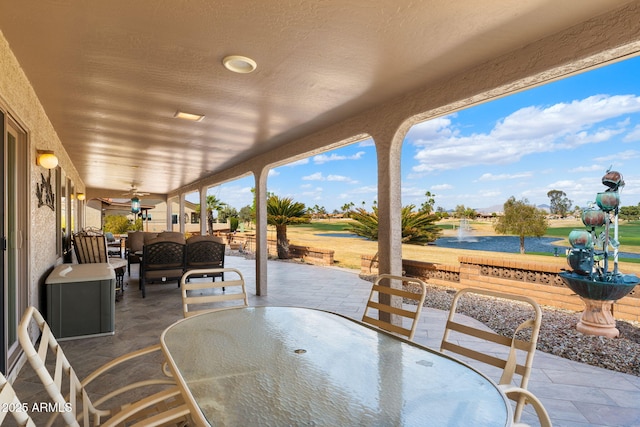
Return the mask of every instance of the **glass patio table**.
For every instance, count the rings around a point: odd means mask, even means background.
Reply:
[[[492,381],[467,365],[453,358],[336,314],[312,309],[289,307],[252,307],[209,312],[178,321],[162,332],[161,343],[166,358],[198,425],[227,426],[282,426],[286,425],[363,426],[418,426],[509,426],[512,418],[511,405]]]

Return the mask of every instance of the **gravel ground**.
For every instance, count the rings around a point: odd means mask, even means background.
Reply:
[[[568,359],[619,372],[640,376],[640,323],[617,320],[617,327],[620,331],[620,337],[612,339],[598,336],[584,335],[576,330],[575,326],[579,318],[579,313],[542,306],[543,318],[537,346],[538,350]],[[469,296],[469,300],[465,302],[461,300],[458,311],[482,322],[495,331],[503,335],[512,336],[515,329],[531,311],[524,306],[496,299],[477,296]],[[425,306],[442,310],[449,310],[455,290],[432,286],[428,286]]]

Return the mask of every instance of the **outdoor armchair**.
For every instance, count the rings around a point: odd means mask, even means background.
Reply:
[[[151,346],[126,354],[107,363],[80,381],[45,320],[37,309],[29,306],[24,314],[18,328],[18,338],[28,362],[36,373],[53,403],[64,410],[52,413],[47,425],[53,425],[61,416],[66,426],[97,426],[128,425],[152,426],[159,425],[181,425],[189,421],[189,411],[173,378],[167,375],[162,363],[158,363],[158,377],[146,379],[128,384],[114,390],[100,390],[101,397],[95,401],[87,390],[87,386],[102,375],[113,376],[109,381],[131,377],[123,369],[125,362],[160,352],[160,344]],[[132,392],[137,396],[146,391],[145,397],[139,400],[130,399],[127,393]],[[131,365],[135,368],[136,363],[150,363],[150,361],[141,360]]]
[[[144,244],[140,273],[140,287],[143,298],[146,297],[146,284],[150,282],[156,282],[179,281],[184,271],[185,249],[184,238],[182,238],[182,242],[178,239],[171,240],[159,237]]]
[[[224,268],[225,254],[226,246],[219,237],[214,236],[196,235],[186,240],[186,250],[185,271],[200,269],[220,269]],[[211,277],[214,282],[216,277],[220,277],[224,282],[224,270],[216,273],[202,273],[202,275],[192,274],[188,278],[205,277]]]

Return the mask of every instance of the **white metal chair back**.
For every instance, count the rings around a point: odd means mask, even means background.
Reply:
[[[457,292],[453,300],[439,351],[450,351],[495,367],[502,369],[502,374],[498,384],[510,386],[515,374],[521,375],[520,387],[526,389],[530,376],[542,318],[540,306],[532,299],[525,296],[472,288],[465,288]],[[488,297],[522,304],[526,307],[529,318],[521,323],[515,330],[512,337],[505,337],[495,332],[482,329],[459,322],[460,314],[456,314],[462,298],[474,294],[481,297]],[[503,358],[500,353],[492,354],[486,354],[487,343],[495,348],[496,343],[503,346]],[[520,397],[515,412],[515,422],[519,420],[524,404],[524,397]],[[530,334],[524,333],[525,329],[530,329]]]
[[[54,425],[58,416],[62,416],[65,426],[98,426],[119,425],[132,420],[143,425],[175,425],[177,421],[186,420],[190,412],[182,399],[179,389],[174,380],[165,375],[161,378],[148,379],[128,384],[116,390],[101,390],[102,398],[92,402],[85,387],[104,373],[129,360],[160,351],[160,345],[150,346],[134,352],[126,354],[111,361],[99,368],[81,382],[76,374],[40,312],[33,307],[28,307],[23,316],[18,328],[18,336],[20,344],[29,363],[44,386],[55,407],[66,409],[53,413],[47,425]],[[127,403],[118,407],[107,409],[98,409],[102,404],[129,391],[150,386],[160,386],[162,390],[140,400]],[[30,330],[35,325],[41,334],[37,348],[31,338]],[[159,372],[162,372],[162,365],[159,365]]]
[[[386,274],[382,274],[377,277],[372,288],[363,316],[362,321],[384,330],[390,332],[407,337],[410,341],[414,337],[418,322],[426,296],[426,283],[419,279]],[[404,304],[401,302],[399,306],[391,306],[389,302],[391,298],[391,296],[401,297],[412,302],[411,304]],[[394,288],[380,284],[384,281],[390,281],[391,279],[403,282],[403,289]],[[409,327],[396,325],[392,320],[393,315],[406,319],[410,322]],[[372,316],[371,310],[377,310],[378,315],[377,318]]]
[[[212,268],[210,269],[201,269],[189,270],[183,274],[180,284],[182,294],[183,314],[185,318],[202,312],[241,307],[246,307],[249,305],[243,275],[239,270],[232,268]],[[188,280],[192,276],[197,277],[210,276],[215,275],[224,275],[225,280],[220,282],[201,280]]]
[[[14,389],[1,372],[0,373],[0,405],[3,405],[0,409],[0,425],[2,425],[7,415],[11,414],[18,426],[35,427],[37,426],[28,414],[31,409],[28,404],[20,401],[16,395]]]

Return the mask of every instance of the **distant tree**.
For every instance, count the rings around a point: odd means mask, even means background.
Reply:
[[[457,205],[454,212],[454,216],[458,218],[467,218],[472,219],[477,217],[477,212],[473,209],[469,207],[465,207],[464,205]]]
[[[345,203],[341,208],[341,212],[344,214],[348,214],[349,212],[355,205],[353,202],[348,202],[350,203]]]
[[[132,223],[126,216],[122,215],[106,215],[104,219],[104,232],[110,232],[114,234],[123,234],[132,229]]]
[[[520,253],[525,254],[525,237],[529,236],[534,237],[540,237],[544,235],[548,227],[545,211],[541,210],[530,204],[526,198],[518,201],[512,196],[505,202],[503,207],[504,215],[498,218],[497,222],[494,226],[495,231],[500,234],[510,234],[519,236],[520,240]]]
[[[624,206],[620,207],[619,212],[619,218],[623,220],[631,221],[640,219],[640,204],[636,206]]]
[[[402,242],[409,244],[424,245],[437,239],[443,230],[434,224],[437,219],[436,215],[430,214],[420,211],[414,212],[415,205],[409,205],[402,208],[401,214],[402,228]],[[372,212],[368,212],[361,208],[351,212],[351,216],[356,222],[344,228],[346,230],[363,237],[376,241],[378,240],[378,208],[374,206]]]
[[[568,212],[570,212],[572,204],[572,201],[567,198],[565,192],[558,190],[550,190],[547,194],[550,200],[550,214],[558,215],[563,218],[567,216]]]
[[[428,191],[424,194],[427,198],[428,199],[424,202],[423,202],[420,208],[420,211],[425,213],[430,214],[434,211],[435,199],[436,195],[431,193],[432,192]]]
[[[238,212],[235,208],[230,206],[227,204],[223,204],[223,205],[218,211],[219,215],[218,216],[219,221],[224,222],[231,218],[237,218],[238,216]]]
[[[241,208],[238,214],[239,219],[245,223],[249,223],[252,222],[255,216],[251,206],[249,205],[248,205]]]
[[[287,225],[298,223],[309,223],[309,217],[304,203],[295,202],[290,198],[281,198],[272,194],[267,200],[267,223],[276,227],[277,245],[278,259],[287,259],[290,257],[289,252],[289,244],[287,238]]]

